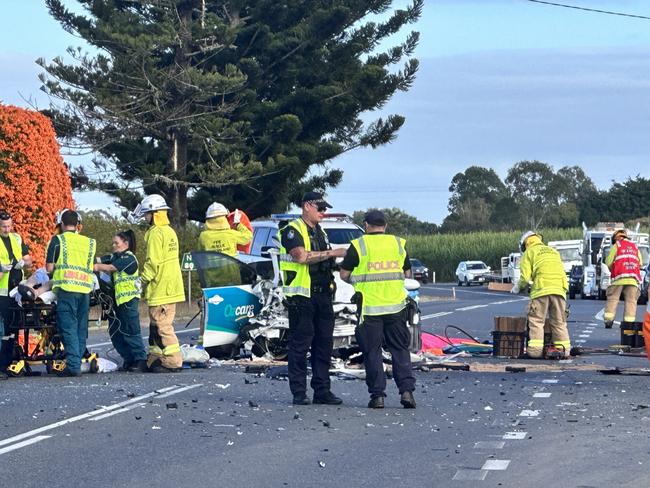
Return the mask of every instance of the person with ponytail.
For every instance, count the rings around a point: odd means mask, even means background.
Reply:
[[[137,259],[135,255],[136,247],[136,239],[133,230],[127,230],[117,233],[113,238],[112,243],[113,253],[109,255],[98,258],[98,262],[94,267],[95,272],[106,272],[111,274],[115,292],[114,305],[108,315],[109,332],[113,345],[124,361],[122,369],[131,372],[147,372],[147,357],[141,331],[139,312],[139,307],[141,288]]]

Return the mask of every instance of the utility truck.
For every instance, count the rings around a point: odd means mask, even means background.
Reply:
[[[581,253],[582,240],[578,239],[574,240],[552,241],[548,242],[548,246],[558,251],[562,261],[565,272],[568,277],[574,265],[582,265],[583,263]]]
[[[601,289],[601,274],[603,257],[602,250],[602,244],[606,237],[611,238],[612,233],[617,229],[621,229],[624,227],[623,223],[613,222],[603,222],[596,224],[595,228],[589,229],[583,221],[583,240],[581,249],[583,265],[583,284],[581,298],[595,298],[604,299],[606,287],[609,283],[608,276],[606,279],[605,287]]]
[[[501,282],[506,283],[515,283],[519,281],[520,275],[520,265],[521,253],[510,253],[509,255],[501,258]]]

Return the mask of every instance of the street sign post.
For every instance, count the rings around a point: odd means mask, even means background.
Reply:
[[[194,271],[194,265],[191,253],[184,253],[182,258],[181,267],[182,271],[188,271],[188,296],[187,300],[189,306],[191,303],[191,272]]]

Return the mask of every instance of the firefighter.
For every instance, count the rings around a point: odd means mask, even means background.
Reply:
[[[366,376],[366,382],[370,396],[368,407],[378,409],[384,408],[386,378],[383,367],[382,345],[384,341],[392,357],[393,375],[399,391],[401,404],[406,408],[416,408],[416,403],[413,394],[415,387],[415,379],[412,372],[409,347],[410,336],[406,323],[406,293],[404,285],[404,276],[410,276],[410,262],[405,249],[405,239],[385,233],[387,222],[383,212],[376,210],[366,213],[364,220],[366,235],[352,241],[341,266],[340,278],[353,285],[357,294],[356,304],[360,312],[360,320],[356,330],[356,336],[363,353]]]
[[[547,356],[557,355],[569,358],[571,346],[566,321],[566,295],[568,288],[567,279],[559,253],[554,249],[543,244],[541,235],[532,231],[526,231],[520,239],[520,247],[523,254],[520,263],[520,278],[510,292],[516,294],[527,289],[532,281],[528,314],[528,327],[529,337],[527,345],[527,355],[532,358],[541,358],[544,352],[544,327],[546,318],[548,314],[552,336],[553,346],[547,349]]]
[[[179,257],[179,243],[176,233],[170,226],[168,215],[169,208],[163,197],[156,194],[146,196],[133,212],[133,217],[138,218],[144,217],[150,226],[144,237],[146,245],[146,256],[141,275],[142,284],[145,288],[144,296],[149,308],[150,329],[149,336],[149,348],[147,362],[150,372],[165,373],[180,371],[182,367],[182,358],[180,345],[173,326],[176,304],[185,300]]]
[[[12,360],[13,350],[13,341],[6,333],[12,319],[10,309],[13,299],[9,297],[9,291],[20,283],[24,278],[23,268],[31,268],[32,261],[28,247],[19,235],[13,232],[13,220],[8,212],[1,210],[0,215],[0,268],[0,342],[0,380],[7,377],[5,370]]]
[[[86,343],[88,332],[88,315],[90,294],[94,287],[93,270],[96,245],[95,240],[81,235],[81,218],[76,211],[65,209],[57,214],[57,224],[62,232],[51,239],[47,250],[46,269],[52,276],[52,289],[57,295],[57,312],[56,317],[58,331],[61,337],[66,355],[66,365],[64,370],[59,372],[57,376],[70,377],[81,375],[81,361],[86,349]]]
[[[612,327],[618,303],[622,292],[624,299],[624,313],[623,320],[627,322],[634,322],[636,318],[637,301],[639,297],[641,255],[637,247],[629,238],[625,230],[621,229],[615,231],[612,237],[612,245],[605,262],[611,272],[611,281],[606,292],[607,300],[603,317],[606,329]]]
[[[323,194],[308,191],[302,198],[302,215],[279,230],[280,250],[280,266],[283,282],[283,292],[288,302],[289,324],[288,369],[290,390],[293,395],[293,405],[307,405],[311,403],[306,393],[307,354],[311,349],[313,403],[336,405],[341,404],[342,400],[331,392],[329,374],[333,343],[334,315],[332,303],[334,291],[332,270],[333,258],[345,256],[345,249],[331,249],[326,235],[319,224],[326,210],[333,207],[323,199]]]
[[[138,262],[135,255],[136,247],[136,239],[135,234],[131,229],[117,233],[112,240],[112,254],[98,258],[98,263],[94,265],[94,270],[110,273],[113,282],[115,306],[110,312],[108,319],[109,325],[108,330],[113,345],[124,361],[122,369],[131,372],[147,372],[147,356],[141,332],[139,309],[141,285],[138,270]]]
[[[237,245],[244,245],[249,243],[252,238],[252,233],[246,226],[241,223],[241,219],[242,213],[237,208],[234,212],[233,221],[237,228],[232,230],[227,219],[229,212],[225,206],[216,201],[207,208],[206,215],[205,229],[200,233],[199,240],[199,250],[216,251],[231,256],[235,256],[237,252]]]

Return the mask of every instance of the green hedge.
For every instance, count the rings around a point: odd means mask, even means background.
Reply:
[[[500,270],[500,258],[518,250],[521,232],[477,232],[464,234],[440,234],[424,236],[406,236],[409,256],[420,259],[430,270],[436,273],[436,280],[440,282],[455,281],[455,269],[460,261],[469,260],[482,260],[494,270]],[[582,239],[582,228],[572,228],[570,229],[550,229],[541,231],[545,242],[557,240]]]

